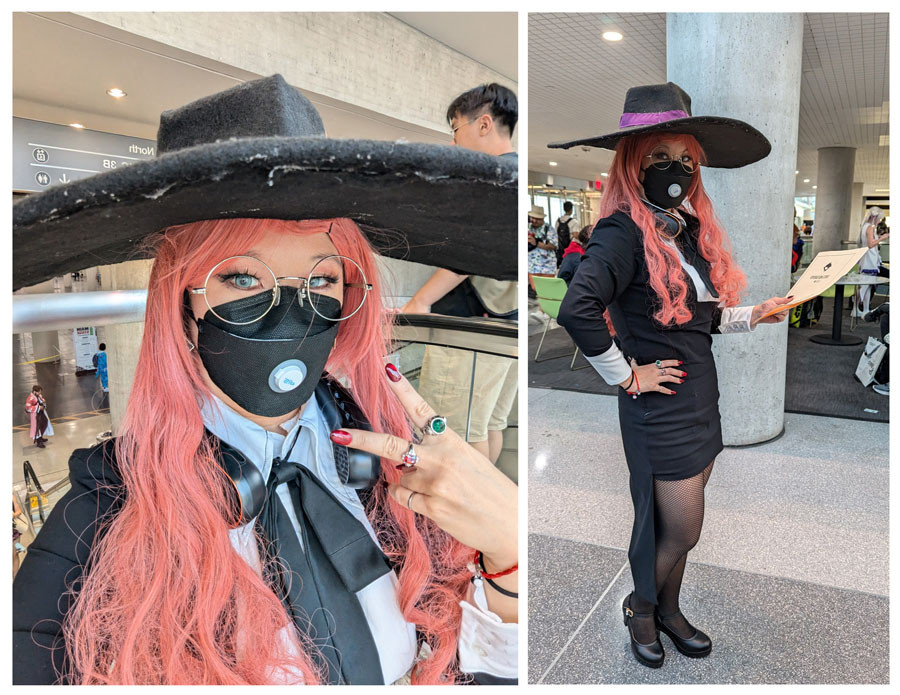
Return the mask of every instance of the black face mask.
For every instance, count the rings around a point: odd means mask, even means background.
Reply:
[[[686,196],[691,182],[692,174],[681,162],[671,161],[662,170],[655,165],[650,165],[644,171],[643,187],[646,199],[658,207],[667,209],[679,207]]]
[[[196,319],[198,330],[198,352],[212,382],[236,403],[249,412],[260,416],[273,417],[287,414],[303,405],[312,394],[323,373],[337,334],[339,322],[325,320],[313,311],[308,300],[300,307],[297,287],[281,287],[279,305],[272,308],[262,319],[246,325],[233,325],[221,320],[209,310],[202,319]],[[215,311],[221,317],[238,322],[260,312],[259,305],[271,301],[270,296],[258,295],[216,306]],[[317,310],[326,316],[340,318],[341,303],[330,296],[317,299]]]

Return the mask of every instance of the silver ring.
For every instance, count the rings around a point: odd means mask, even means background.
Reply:
[[[401,457],[402,462],[408,466],[413,466],[418,462],[419,458],[416,452],[415,452],[413,443],[411,442],[408,449],[405,454]]]
[[[436,415],[429,419],[423,429],[423,431],[428,435],[439,436],[447,432],[447,420],[446,416]]]
[[[417,494],[416,491],[412,491],[409,496],[407,503],[407,507],[411,512],[411,501],[414,495]]]
[[[666,369],[664,368],[659,370],[659,375],[664,376],[666,375]]]

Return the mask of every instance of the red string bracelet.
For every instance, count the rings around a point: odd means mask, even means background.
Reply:
[[[633,380],[635,384],[636,388],[634,391],[627,391],[625,392],[632,396],[635,400],[640,393],[641,393],[640,388],[639,381],[637,377],[636,371],[632,370]]]
[[[487,573],[484,569],[484,565],[481,551],[476,550],[473,563],[480,568],[480,573],[482,577],[489,579],[494,579],[508,575],[518,570],[518,565],[517,563],[508,569],[495,573]]]

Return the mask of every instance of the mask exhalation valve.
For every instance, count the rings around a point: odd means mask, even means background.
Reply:
[[[297,359],[290,359],[279,364],[271,371],[268,381],[269,386],[271,390],[277,393],[286,393],[291,391],[298,387],[304,380],[307,374],[307,369],[305,364],[301,361]]]

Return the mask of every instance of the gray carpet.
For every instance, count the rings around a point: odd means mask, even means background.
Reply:
[[[854,376],[864,345],[847,347],[822,345],[809,341],[810,336],[831,331],[833,300],[825,297],[821,322],[810,328],[789,328],[785,411],[790,412],[882,422],[889,422],[889,398],[875,393],[871,387],[865,388]],[[608,386],[592,368],[570,371],[569,367],[575,346],[564,329],[558,328],[547,332],[541,352],[541,362],[535,363],[534,358],[540,339],[540,333],[529,335],[529,386],[533,387],[615,395],[617,387]],[[860,322],[851,333],[865,340],[870,336],[880,338],[879,324]],[[849,310],[844,309],[842,335],[850,335]],[[579,354],[574,366],[588,365],[583,356]],[[875,297],[873,308],[882,301],[882,297]],[[828,380],[822,379],[825,374],[831,375]]]

